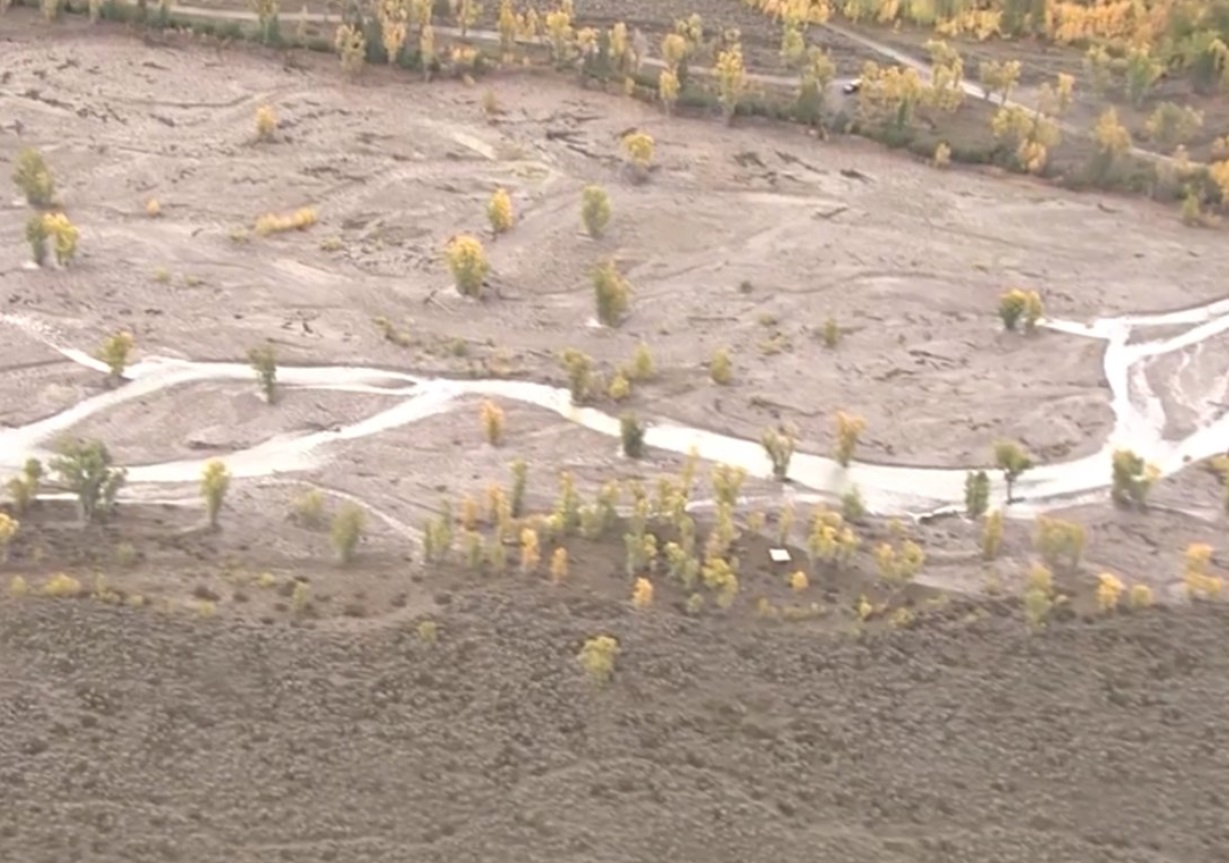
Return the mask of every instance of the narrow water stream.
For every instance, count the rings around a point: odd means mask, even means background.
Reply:
[[[1077,460],[1040,466],[1025,474],[1017,484],[1011,515],[1028,517],[1052,507],[1099,497],[1110,484],[1110,457],[1115,448],[1130,448],[1168,476],[1189,463],[1229,450],[1229,415],[1216,403],[1228,374],[1202,384],[1206,391],[1173,393],[1189,405],[1208,405],[1195,432],[1180,440],[1164,439],[1164,405],[1147,380],[1144,367],[1150,358],[1195,347],[1229,329],[1229,298],[1201,307],[1168,313],[1098,319],[1090,324],[1057,320],[1044,322],[1040,338],[1083,337],[1105,341],[1104,363],[1116,424],[1099,452]],[[329,445],[407,426],[430,416],[454,409],[468,396],[496,397],[536,406],[613,439],[619,436],[619,419],[594,408],[572,406],[568,391],[533,382],[429,378],[372,368],[340,367],[279,367],[278,378],[281,386],[359,393],[376,393],[400,399],[394,406],[336,430],[278,435],[254,447],[222,457],[235,477],[263,477],[310,470],[327,462]],[[966,469],[919,468],[856,463],[845,469],[826,457],[800,452],[792,460],[789,477],[798,492],[841,494],[856,485],[871,512],[915,516],[962,505]],[[244,363],[198,362],[151,356],[127,369],[125,385],[93,397],[55,415],[23,426],[0,430],[0,472],[15,472],[28,457],[49,458],[48,448],[60,436],[93,414],[157,392],[204,382],[253,381],[253,371]],[[648,447],[684,455],[694,448],[703,460],[741,467],[753,476],[771,476],[770,465],[758,441],[741,439],[677,424],[663,418],[652,421],[645,436]],[[196,483],[208,458],[129,466],[129,485]],[[105,366],[82,351],[55,345],[35,321],[16,315],[0,315],[0,321],[50,346],[70,360],[105,374]],[[1137,328],[1187,326],[1189,330],[1165,340],[1127,344]],[[1000,504],[1006,490],[996,477],[992,494]]]

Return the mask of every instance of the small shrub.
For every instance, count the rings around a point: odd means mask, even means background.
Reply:
[[[522,571],[526,574],[531,574],[537,571],[541,558],[540,543],[537,531],[531,528],[525,528],[521,531],[520,540],[520,563]]]
[[[464,296],[478,298],[482,297],[484,281],[489,271],[489,265],[482,245],[478,239],[469,235],[459,235],[450,240],[445,251],[446,262],[458,292]]]
[[[651,582],[647,578],[641,577],[636,579],[632,593],[632,603],[635,608],[640,609],[648,608],[652,604],[654,595],[654,588]]]
[[[633,413],[624,413],[620,419],[620,435],[623,454],[630,458],[637,459],[644,457],[644,450],[645,428]]]
[[[330,529],[330,539],[342,564],[350,564],[353,560],[359,543],[365,533],[366,512],[359,506],[352,503],[344,504],[333,518]]]
[[[275,402],[276,396],[277,361],[275,348],[270,344],[249,349],[248,359],[252,368],[256,373],[258,382],[267,404],[271,405]]]
[[[1123,582],[1113,574],[1104,571],[1098,577],[1098,584],[1096,592],[1096,596],[1099,610],[1103,613],[1107,613],[1116,610],[1125,588]]]
[[[770,461],[774,478],[780,481],[785,481],[788,476],[789,466],[796,446],[796,435],[789,429],[766,429],[761,437],[761,443]]]
[[[79,231],[63,213],[48,213],[41,216],[46,237],[52,241],[52,249],[57,263],[62,267],[66,267],[76,255],[79,238]]]
[[[841,496],[841,514],[846,522],[855,523],[861,522],[866,515],[866,507],[859,489],[855,486]]]
[[[116,498],[126,479],[126,471],[112,466],[112,457],[104,444],[96,440],[87,441],[75,440],[64,444],[56,457],[51,460],[50,467],[64,486],[77,497],[82,518],[86,522],[102,521],[113,510]]]
[[[130,333],[121,331],[105,338],[96,354],[97,358],[107,365],[112,383],[121,381],[135,344],[133,337]]]
[[[617,640],[610,636],[603,635],[587,639],[578,655],[578,660],[585,672],[595,683],[604,684],[610,680],[613,674],[616,659],[620,649]]]
[[[158,218],[161,214],[161,205],[157,199],[151,197],[146,201],[145,208],[146,214],[151,218]]]
[[[45,595],[57,598],[74,598],[82,596],[84,592],[83,587],[79,580],[65,573],[57,573],[44,586],[43,591]]]
[[[1218,598],[1223,589],[1223,580],[1210,574],[1213,550],[1209,544],[1195,543],[1188,546],[1184,554],[1183,578],[1186,591],[1190,599],[1205,599],[1210,600]]]
[[[9,556],[9,550],[12,541],[17,534],[20,528],[20,522],[10,516],[6,513],[0,511],[0,564],[7,563]]]
[[[1025,291],[1018,289],[1012,289],[1001,295],[999,303],[999,316],[1007,330],[1014,332],[1022,325],[1025,332],[1032,333],[1044,313],[1044,308],[1039,294],[1035,291]]]
[[[933,156],[933,163],[935,167],[942,168],[946,168],[950,166],[952,153],[950,146],[944,142],[939,142],[935,148]]]
[[[46,263],[48,251],[48,233],[45,221],[42,214],[34,214],[27,220],[25,232],[26,239],[31,248],[32,258],[35,264],[41,267]]]
[[[514,226],[514,212],[511,198],[509,194],[503,187],[495,189],[487,205],[487,217],[494,234],[499,235],[507,232]]]
[[[573,403],[580,404],[587,400],[591,394],[593,382],[593,361],[589,356],[573,348],[567,348],[562,353],[561,360],[567,374],[569,385],[569,389]]]
[[[212,459],[206,463],[203,470],[200,489],[205,502],[208,521],[211,528],[217,528],[220,510],[230,483],[230,476],[224,462],[218,459]]]
[[[1020,444],[1010,441],[999,441],[994,448],[994,461],[997,468],[1002,472],[1006,486],[1008,504],[1013,501],[1014,484],[1022,474],[1034,466],[1033,460]]]
[[[550,576],[553,582],[557,584],[561,584],[566,581],[569,573],[568,560],[568,554],[566,548],[560,547],[553,552],[550,562]]]
[[[713,382],[721,386],[729,386],[732,381],[732,362],[730,354],[725,348],[718,348],[713,355],[709,367],[710,376]]]
[[[843,467],[848,467],[852,460],[861,436],[866,427],[866,422],[862,417],[838,411],[835,419],[836,435],[836,461]]]
[[[416,626],[416,633],[419,641],[425,644],[434,644],[438,642],[439,626],[437,622],[430,620],[423,620]]]
[[[29,591],[29,586],[25,579],[21,576],[17,575],[10,580],[9,587],[9,593],[12,598],[16,599],[20,599],[28,595]]]
[[[524,508],[527,485],[527,463],[522,459],[516,459],[511,465],[511,470],[513,481],[510,499],[510,517],[519,519],[524,513]]]
[[[996,558],[1001,547],[1004,530],[1004,520],[1001,510],[993,510],[985,519],[982,526],[981,543],[983,559],[988,561]]]
[[[1035,630],[1039,630],[1045,627],[1054,606],[1054,600],[1046,592],[1039,590],[1027,590],[1024,596],[1024,605],[1026,617],[1031,627]]]
[[[301,526],[308,529],[319,529],[325,525],[325,499],[323,493],[317,489],[312,489],[295,499],[292,505],[291,512],[293,520]]]
[[[824,323],[821,332],[821,338],[825,347],[829,349],[836,349],[841,339],[841,331],[839,325],[834,317],[829,316]]]
[[[366,39],[361,29],[353,24],[346,23],[338,28],[335,35],[334,47],[339,57],[344,74],[348,76],[354,76],[361,70],[365,62],[367,47]]]
[[[1078,524],[1044,516],[1038,516],[1036,526],[1035,547],[1047,564],[1054,569],[1076,570],[1080,563],[1086,540],[1086,533],[1084,527]]]
[[[607,391],[608,396],[615,402],[621,402],[627,400],[631,394],[631,385],[626,375],[620,369],[612,378]]]
[[[267,105],[263,105],[257,108],[255,115],[256,139],[261,142],[268,142],[273,140],[278,126],[278,119],[276,113],[272,107]]]
[[[284,233],[291,231],[304,231],[318,223],[318,216],[315,208],[305,207],[294,211],[289,214],[268,213],[258,217],[254,223],[253,230],[258,236],[265,237],[275,234]]]
[[[631,287],[619,272],[612,261],[607,261],[595,268],[591,279],[594,287],[597,318],[602,325],[610,327],[618,326],[630,307]]]
[[[789,587],[795,592],[803,592],[809,587],[809,579],[805,572],[800,570],[791,574],[788,579]]]
[[[1150,607],[1154,604],[1154,597],[1153,592],[1149,586],[1142,584],[1135,584],[1130,589],[1128,595],[1128,604],[1131,609],[1135,610],[1139,610]]]
[[[55,195],[55,184],[53,176],[42,154],[34,148],[26,148],[18,153],[12,177],[13,181],[31,206],[46,207],[53,203]]]
[[[291,606],[292,614],[297,617],[303,617],[307,612],[310,605],[310,588],[307,582],[301,581],[296,581],[292,589],[291,596]]]
[[[965,507],[966,515],[972,519],[978,519],[988,510],[990,485],[989,477],[984,470],[975,472],[970,472],[966,475],[965,488]]]
[[[640,172],[647,172],[652,165],[655,145],[653,138],[646,133],[637,131],[626,135],[622,140],[622,146],[624,154],[630,164]]]
[[[505,429],[505,412],[493,401],[485,400],[481,408],[481,421],[485,438],[490,445],[496,447],[500,446],[503,442]]]
[[[582,190],[581,201],[581,215],[582,223],[589,236],[595,239],[600,238],[605,232],[611,218],[612,212],[609,196],[601,186],[595,185],[589,185]]]
[[[1035,563],[1029,570],[1026,580],[1026,591],[1039,591],[1048,596],[1054,596],[1054,582],[1052,570],[1040,563]]]
[[[639,383],[649,381],[654,377],[655,371],[654,360],[649,346],[644,342],[639,342],[633,354],[629,375],[630,380]]]
[[[1128,450],[1115,450],[1112,455],[1112,501],[1121,506],[1134,506],[1142,509],[1146,504],[1146,498],[1151,488],[1160,476],[1159,468],[1146,464],[1143,458]]]

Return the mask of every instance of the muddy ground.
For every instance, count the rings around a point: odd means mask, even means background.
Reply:
[[[476,573],[455,562],[425,567],[416,531],[443,501],[481,500],[518,456],[530,463],[529,510],[549,510],[563,469],[588,498],[610,478],[652,487],[683,460],[654,450],[638,463],[619,457],[616,442],[539,409],[507,401],[504,445],[485,442],[476,400],[413,425],[325,446],[312,470],[233,481],[219,531],[206,530],[195,483],[134,486],[111,524],[83,530],[69,501],[43,500],[25,515],[3,578],[21,577],[30,594],[0,597],[0,809],[0,860],[479,860],[752,859],[882,861],[1203,861],[1223,859],[1225,667],[1223,606],[1185,601],[1182,550],[1223,533],[1220,482],[1199,466],[1160,483],[1145,514],[1094,503],[1060,513],[1088,530],[1083,565],[1056,578],[1068,601],[1043,633],[1031,633],[1017,595],[1035,558],[1029,523],[1010,522],[999,558],[983,562],[978,526],[956,517],[904,528],[927,552],[923,573],[904,589],[877,579],[870,549],[899,539],[882,519],[857,524],[864,548],[847,570],[820,570],[803,591],[786,583],[798,563],[772,564],[766,539],[743,532],[741,590],[732,608],[686,608],[688,592],[661,577],[652,608],[632,610],[620,532],[600,543],[569,539],[570,575]],[[56,171],[67,212],[82,229],[80,258],[67,271],[27,269],[22,205],[0,209],[0,421],[15,428],[102,395],[117,401],[64,431],[103,439],[127,466],[226,454],[283,435],[347,428],[397,397],[284,387],[277,405],[262,404],[252,383],[196,383],[130,398],[45,344],[92,350],[108,332],[133,331],[141,356],[241,361],[250,347],[272,341],[284,363],[361,364],[424,374],[519,377],[562,384],[556,352],[576,346],[608,372],[647,342],[658,370],[620,409],[751,438],[780,421],[797,425],[802,450],[827,453],[836,409],[868,418],[860,456],[883,462],[977,466],[997,438],[1019,438],[1046,462],[1096,451],[1111,424],[1100,342],[1044,331],[1029,337],[1001,333],[994,306],[1006,286],[1039,289],[1052,316],[1075,320],[1186,307],[1216,298],[1228,252],[1218,234],[1185,230],[1167,210],[965,171],[939,172],[853,141],[818,142],[798,131],[748,124],[728,131],[538,76],[428,85],[383,69],[343,84],[330,58],[305,58],[299,70],[252,50],[217,54],[177,39],[156,47],[72,20],[51,31],[18,12],[4,54],[2,157],[38,145]],[[1215,340],[1145,368],[1178,433],[1222,393]],[[486,301],[459,300],[440,261],[443,243],[460,231],[483,234],[493,265]],[[630,318],[616,330],[594,328],[589,267],[613,256],[635,288]],[[1091,590],[1102,570],[1149,587],[1165,607],[1097,616]],[[335,564],[326,519],[349,502],[368,509],[368,531],[354,566]],[[613,682],[603,690],[583,679],[574,657],[584,639],[609,632],[623,645]],[[655,136],[659,168],[636,184],[618,162],[618,133],[637,126]],[[577,213],[580,188],[595,181],[610,190],[615,219],[602,241],[582,236]],[[321,223],[308,231],[261,239],[250,232],[257,215],[314,205]],[[497,184],[512,191],[520,222],[507,237],[486,239],[483,206]],[[775,517],[791,490],[748,479],[739,524]],[[280,116],[277,141],[254,145],[254,109],[268,103]],[[713,385],[706,366],[718,346],[733,351],[734,385]],[[39,596],[56,571],[77,579],[79,599]],[[322,493],[324,524],[305,518],[304,494]],[[844,332],[834,351],[818,335],[829,316]],[[490,123],[480,106],[489,87],[504,112]],[[695,497],[712,495],[704,465]]]

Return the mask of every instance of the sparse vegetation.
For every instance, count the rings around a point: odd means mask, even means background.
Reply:
[[[620,651],[618,641],[611,636],[601,635],[586,640],[578,656],[578,660],[586,674],[597,684],[605,684],[609,682],[613,674],[617,657]]]
[[[644,447],[645,429],[643,425],[634,414],[629,412],[622,415],[620,419],[620,434],[623,454],[630,458],[637,459],[644,457]]]
[[[1146,504],[1146,498],[1151,488],[1160,477],[1160,472],[1155,466],[1146,464],[1142,458],[1129,450],[1116,450],[1112,455],[1112,482],[1111,495],[1114,502],[1120,506],[1132,506],[1142,509]]]
[[[487,217],[493,233],[497,235],[506,233],[513,227],[515,219],[511,197],[505,188],[500,187],[495,190],[487,204]]]
[[[127,477],[126,470],[114,467],[111,455],[103,443],[96,440],[73,440],[61,445],[58,454],[50,461],[50,469],[67,489],[77,497],[80,513],[84,522],[88,523],[101,521],[109,515],[114,508],[117,496]]]
[[[788,428],[779,429],[768,429],[761,435],[761,443],[771,464],[774,478],[780,481],[786,480],[796,443],[796,434],[792,429]]]
[[[482,403],[481,412],[481,422],[485,439],[492,446],[498,447],[503,443],[505,428],[505,411],[492,401],[486,400]]]
[[[1039,515],[1036,522],[1035,547],[1047,565],[1053,570],[1072,572],[1077,570],[1082,559],[1086,538],[1085,528],[1080,524]]]
[[[293,211],[288,214],[268,213],[260,216],[256,219],[253,228],[254,232],[261,237],[266,237],[276,234],[294,231],[305,231],[318,222],[318,216],[314,207],[304,207]]]
[[[18,153],[14,166],[12,180],[31,206],[42,208],[53,205],[56,190],[54,178],[42,154],[37,149],[27,148]]]
[[[256,138],[258,142],[269,142],[273,140],[278,126],[278,119],[275,111],[270,105],[263,105],[257,108],[255,116]]]
[[[595,302],[598,321],[604,326],[615,327],[621,323],[630,306],[631,287],[617,269],[613,261],[606,261],[595,268],[592,278],[595,294]]]
[[[276,351],[271,343],[249,349],[248,356],[249,363],[256,373],[259,386],[267,404],[272,405],[276,399],[277,365]]]
[[[204,501],[209,525],[211,529],[217,529],[219,514],[230,484],[230,475],[223,461],[217,459],[213,459],[207,462],[203,470],[201,481],[201,494]]]
[[[1007,502],[1011,503],[1014,499],[1013,495],[1015,483],[1023,474],[1034,466],[1032,458],[1020,444],[1010,441],[999,441],[994,448],[994,460],[996,468],[1002,472],[1006,487]]]
[[[861,417],[838,410],[835,420],[835,434],[836,438],[835,459],[842,467],[849,467],[857,448],[860,438],[866,427],[866,421]]]
[[[1038,323],[1044,314],[1044,308],[1039,294],[1035,291],[1026,291],[1014,288],[1001,295],[999,303],[999,316],[1007,330],[1013,332],[1021,328],[1027,333],[1034,332]]]
[[[721,386],[727,386],[732,383],[733,375],[732,359],[728,350],[724,348],[718,348],[713,354],[709,366],[710,377],[713,382]]]
[[[361,506],[351,503],[346,503],[338,511],[332,520],[330,528],[330,540],[342,564],[348,564],[353,561],[359,543],[365,534],[366,514]]]
[[[583,226],[590,237],[597,239],[604,235],[611,219],[612,211],[609,196],[601,186],[589,185],[582,190],[581,201],[581,217]]]
[[[965,511],[967,516],[972,519],[978,519],[987,512],[989,505],[990,481],[988,476],[983,469],[976,472],[970,472],[966,475],[965,488]]]
[[[593,361],[589,356],[573,348],[564,349],[561,360],[568,377],[569,389],[573,403],[580,404],[587,400],[592,392],[593,380]]]
[[[109,382],[113,385],[121,381],[135,345],[135,340],[129,332],[121,331],[108,336],[102,343],[97,352],[97,358],[107,365],[109,372]]]
[[[481,241],[471,235],[460,235],[450,239],[445,251],[446,262],[458,291],[461,295],[476,298],[482,298],[484,283],[490,268]]]
[[[6,513],[0,511],[0,566],[8,562],[10,546],[12,541],[16,536],[20,528],[20,522]]]

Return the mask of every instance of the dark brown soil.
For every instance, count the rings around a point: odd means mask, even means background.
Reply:
[[[349,632],[250,627],[65,599],[0,604],[0,640],[6,668],[0,711],[0,781],[5,859],[36,863],[81,859],[105,861],[478,861],[838,860],[859,863],[1082,861],[1225,861],[1229,686],[1225,609],[1156,611],[1028,636],[1015,620],[985,614],[921,631],[831,641],[794,630],[635,613],[620,605],[511,590],[461,595],[445,606],[437,644],[422,643],[411,625]],[[598,633],[614,634],[622,648],[613,682],[603,691],[583,678],[574,657],[583,640]]]

